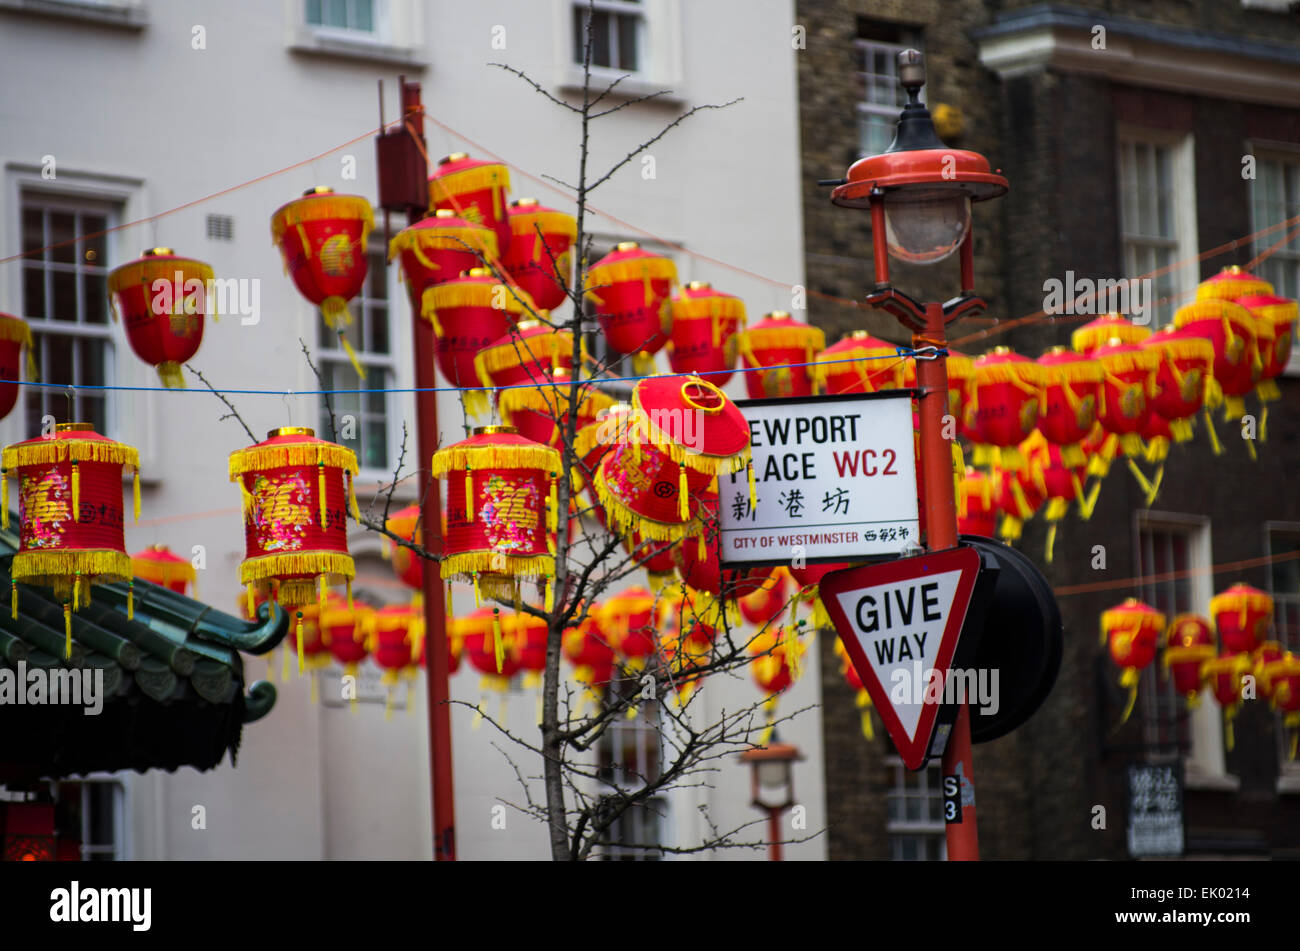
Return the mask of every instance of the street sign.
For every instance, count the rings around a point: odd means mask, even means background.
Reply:
[[[719,476],[721,561],[724,567],[853,560],[882,555],[897,555],[919,535],[917,486],[911,391],[887,391],[878,393],[736,401],[749,422],[757,505],[751,505],[745,472]]]
[[[980,554],[972,547],[963,547],[830,573],[820,581],[820,596],[859,676],[908,769],[922,769],[929,757],[941,753],[949,731],[945,729],[936,736],[935,727],[942,705],[953,702],[954,690],[948,675],[981,564]]]
[[[1181,762],[1174,763],[1129,765],[1127,771],[1129,802],[1127,841],[1129,855],[1135,858],[1154,856],[1179,856],[1184,850],[1183,780]]]

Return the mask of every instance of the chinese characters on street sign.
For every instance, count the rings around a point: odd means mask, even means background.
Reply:
[[[1135,858],[1151,856],[1180,856],[1184,849],[1183,787],[1180,763],[1129,765],[1128,771],[1129,812],[1127,838],[1129,854]]]

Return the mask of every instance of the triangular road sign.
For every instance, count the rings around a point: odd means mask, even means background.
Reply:
[[[944,696],[943,685],[951,665],[981,563],[979,552],[966,546],[930,554],[833,572],[820,581],[820,596],[858,674],[908,769],[916,770],[924,766]]]

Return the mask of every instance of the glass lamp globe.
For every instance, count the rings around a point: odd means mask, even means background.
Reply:
[[[970,202],[966,193],[959,188],[899,188],[886,192],[884,199],[887,244],[890,255],[904,262],[923,265],[936,263],[949,257],[961,244],[971,228]]]

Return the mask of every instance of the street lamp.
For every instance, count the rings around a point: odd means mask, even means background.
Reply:
[[[751,765],[751,803],[757,808],[767,811],[769,819],[770,860],[777,861],[782,860],[780,814],[794,805],[793,762],[805,759],[800,750],[792,744],[773,742],[767,746],[754,748],[741,754],[740,760]]]
[[[988,160],[974,151],[947,148],[935,131],[929,111],[918,99],[926,78],[922,53],[909,49],[898,53],[898,77],[909,98],[899,117],[894,140],[885,152],[857,160],[831,193],[832,202],[843,207],[867,209],[871,212],[876,287],[865,302],[894,315],[911,332],[917,363],[917,402],[920,421],[919,464],[922,473],[928,550],[953,549],[959,540],[950,446],[943,433],[947,411],[946,324],[981,312],[986,304],[974,293],[971,203],[999,197],[1009,190],[1005,177],[991,170]],[[918,265],[931,265],[946,259],[959,251],[961,292],[949,301],[921,303],[891,286],[889,257]],[[959,775],[962,788],[973,787],[969,706],[963,702],[942,757],[944,776]],[[978,859],[978,846],[973,799],[964,795],[961,821],[947,824],[948,855],[952,859]]]

